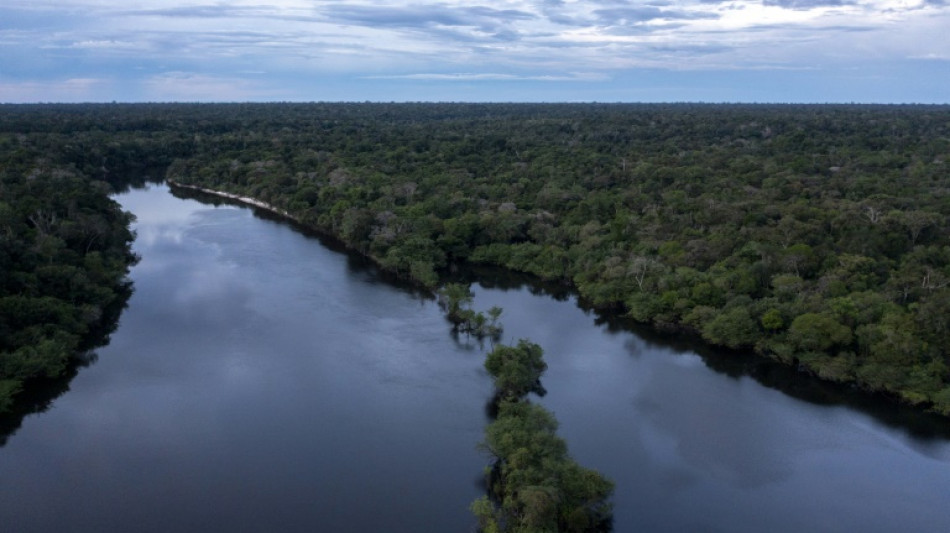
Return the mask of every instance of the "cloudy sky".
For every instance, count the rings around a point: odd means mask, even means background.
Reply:
[[[0,102],[167,101],[519,101],[894,102],[950,103],[950,0],[589,0],[397,1],[243,0],[204,3],[175,0],[3,0],[0,12]]]

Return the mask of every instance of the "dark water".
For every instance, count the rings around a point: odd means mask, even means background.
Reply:
[[[109,346],[98,351],[98,362],[82,370],[48,412],[28,417],[0,451],[0,528],[4,531],[355,531],[472,531],[468,504],[483,492],[479,479],[488,459],[475,449],[484,428],[491,383],[481,368],[483,349],[455,340],[435,304],[381,279],[373,270],[281,224],[255,217],[250,210],[174,198],[163,186],[122,194],[119,201],[138,216],[136,249],[143,259],[133,270],[136,291]],[[950,531],[950,442],[943,421],[906,421],[903,413],[831,401],[809,402],[798,398],[824,396],[763,386],[763,377],[707,357],[600,323],[569,298],[560,301],[520,286],[504,290],[477,286],[476,308],[504,307],[505,340],[527,337],[543,346],[549,366],[542,403],[554,412],[574,457],[617,482],[615,531]]]

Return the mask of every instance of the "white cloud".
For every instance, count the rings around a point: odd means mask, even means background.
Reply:
[[[209,94],[222,79],[221,94],[250,95],[284,94],[284,89],[269,91],[263,80],[242,73],[265,70],[276,79],[346,76],[364,80],[467,81],[609,81],[629,69],[708,70],[812,69],[833,71],[846,67],[950,56],[950,40],[944,37],[950,22],[949,2],[929,0],[670,0],[648,4],[602,0],[495,1],[476,4],[454,0],[424,0],[384,3],[365,0],[286,0],[264,4],[251,0],[198,4],[176,0],[143,0],[125,5],[103,0],[8,0],[0,10],[0,41],[8,51],[0,60],[0,79],[10,88],[15,80],[62,79],[113,79],[121,82],[139,72],[143,78],[128,82],[151,98],[166,90],[164,99],[186,98],[182,86]],[[179,81],[164,72],[196,72]],[[69,85],[61,81],[47,92],[55,96]]]
[[[101,101],[104,94],[112,94],[112,89],[114,84],[112,80],[93,78],[71,78],[52,83],[31,81],[17,82],[0,81],[0,102],[52,102],[75,103]]]
[[[139,50],[143,49],[142,44],[128,41],[106,40],[86,40],[84,41],[75,42],[68,45],[69,48],[84,49],[107,50]]]
[[[221,77],[185,72],[168,72],[144,79],[141,83],[140,90],[144,101],[196,101],[200,102],[227,101],[253,101],[265,99],[281,99],[287,96],[280,89],[269,87],[259,82],[240,77]]]
[[[409,74],[366,76],[365,79],[394,79],[417,80],[446,81],[543,81],[556,82],[585,81],[589,82],[596,81],[603,81],[609,78],[605,73],[571,73],[567,75],[535,75],[492,73],[413,73]]]

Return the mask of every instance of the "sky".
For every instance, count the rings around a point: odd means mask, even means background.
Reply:
[[[0,103],[56,102],[407,101],[598,102],[663,102],[950,103],[950,0],[509,0],[377,2],[312,0],[197,2],[173,0],[4,0],[0,7]]]

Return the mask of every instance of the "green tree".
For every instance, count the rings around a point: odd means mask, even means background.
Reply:
[[[784,325],[784,321],[781,312],[777,309],[773,308],[766,311],[762,316],[760,320],[762,327],[769,331],[776,331],[781,329]]]
[[[853,338],[852,331],[849,327],[837,321],[833,315],[828,313],[805,313],[795,318],[788,329],[788,340],[801,350],[823,352],[828,350],[834,346],[845,346],[851,343]]]
[[[493,379],[495,388],[500,397],[509,400],[525,397],[529,392],[542,390],[540,386],[540,378],[547,366],[543,359],[543,351],[541,347],[522,338],[516,346],[498,345],[488,355],[485,362],[485,367]]]
[[[705,325],[702,331],[703,337],[713,343],[733,348],[737,348],[754,344],[758,329],[754,320],[745,307],[734,307],[719,314]]]
[[[449,283],[437,291],[438,302],[441,308],[447,313],[447,317],[455,324],[461,323],[463,319],[462,311],[469,309],[474,299],[474,294],[468,285],[456,283]]]

